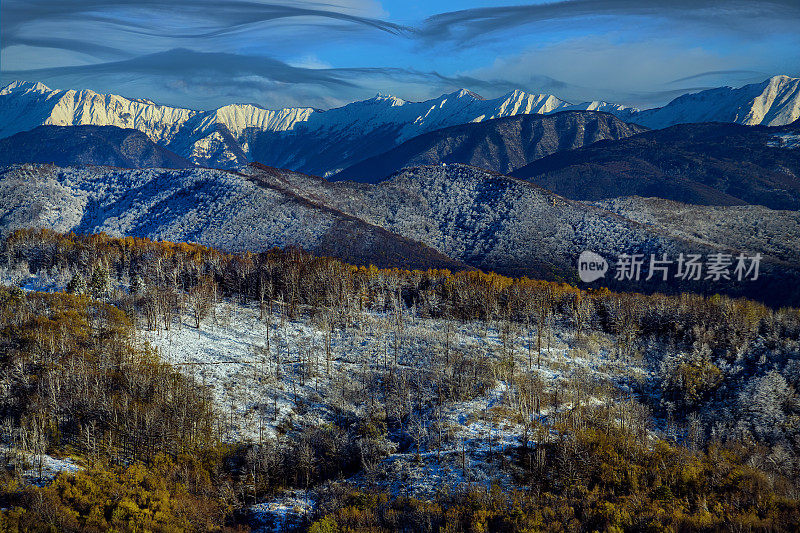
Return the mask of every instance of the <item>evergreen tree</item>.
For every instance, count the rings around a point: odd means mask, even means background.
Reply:
[[[99,298],[107,295],[111,287],[111,280],[108,268],[105,265],[101,264],[96,266],[92,274],[89,286],[91,293],[94,297]]]
[[[79,271],[73,277],[66,287],[67,292],[75,294],[86,294],[87,290],[87,285],[85,280],[83,276]]]
[[[130,294],[135,295],[142,294],[145,290],[145,283],[142,277],[137,274],[131,279],[130,288]]]

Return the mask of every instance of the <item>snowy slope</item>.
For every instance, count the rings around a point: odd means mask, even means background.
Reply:
[[[271,171],[252,166],[245,171],[251,175],[360,218],[367,222],[424,243],[445,254],[477,267],[509,275],[547,276],[556,271],[566,276],[572,273],[574,259],[584,249],[600,249],[614,257],[622,253],[659,253],[682,247],[687,243],[677,243],[670,236],[640,225],[606,211],[568,200],[529,183],[465,165],[452,164],[445,166],[427,166],[404,169],[389,179],[374,185],[345,182],[331,182],[286,171]]]
[[[253,167],[246,169],[250,176],[219,170],[118,169],[105,167],[62,168],[42,165],[11,166],[0,172],[0,233],[22,227],[48,227],[62,232],[105,233],[117,236],[132,235],[176,242],[191,241],[235,251],[263,251],[272,247],[295,245],[326,255],[377,262],[385,254],[387,264],[399,264],[426,248],[429,266],[456,268],[464,264],[511,274],[546,275],[554,270],[568,276],[579,253],[585,249],[599,247],[611,255],[637,250],[659,252],[676,244],[668,237],[606,211],[559,197],[528,183],[463,165],[409,169],[375,187],[333,183],[296,174]],[[385,251],[394,249],[398,257],[393,260]],[[353,251],[355,244],[369,249]]]
[[[264,249],[276,245],[296,244],[312,247],[334,222],[330,215],[309,208],[303,214],[310,222],[302,228],[290,223],[296,216],[292,204],[279,208],[285,200],[278,192],[259,187],[228,172],[204,169],[180,171],[162,169],[126,170],[99,167],[79,168],[32,166],[11,167],[0,175],[0,189],[4,201],[1,215],[7,225],[6,230],[28,226],[51,227],[59,231],[106,232],[112,235],[134,235],[173,241],[196,241],[231,249]]]
[[[633,116],[632,121],[651,128],[662,128],[681,123],[712,122],[731,122],[746,125],[759,125],[776,126],[785,125],[800,119],[800,79],[786,76],[775,76],[761,83],[747,85],[740,88],[722,87],[680,96],[662,108],[642,111]]]
[[[796,263],[787,264],[784,249],[763,243],[784,238],[791,229],[779,230],[783,219],[776,219],[759,239],[735,239],[735,234],[752,231],[737,219],[748,212],[731,210],[712,215],[716,222],[725,226],[725,217],[730,217],[731,234],[724,239],[712,239],[703,234],[693,234],[679,224],[626,218],[624,213],[614,214],[610,211],[567,199],[524,181],[460,164],[406,168],[387,180],[374,185],[344,181],[330,182],[316,177],[251,165],[245,171],[255,179],[270,183],[413,240],[421,242],[448,256],[484,270],[491,270],[513,277],[524,276],[549,279],[575,279],[575,260],[583,250],[596,250],[609,259],[624,253],[676,257],[681,253],[734,253],[738,250],[760,251],[764,257],[759,284],[717,284],[713,287],[687,283],[683,290],[747,294],[761,299],[784,298],[785,284],[800,278]],[[675,280],[663,286],[652,280],[636,286],[636,290],[676,290]],[[695,211],[695,217],[711,219],[701,207]],[[617,288],[632,290],[631,282],[625,280]],[[603,282],[615,287],[612,279]]]
[[[794,237],[800,234],[800,211],[770,209],[762,206],[698,206],[657,198],[645,198],[633,196],[609,199],[596,202],[598,206],[635,221],[668,229],[673,234],[719,246],[741,248],[751,253],[760,252],[790,264],[800,264],[800,240]]]
[[[466,266],[425,246],[304,198],[278,187],[257,183],[238,173],[212,169],[120,169],[108,167],[59,168],[47,165],[24,165],[0,168],[0,237],[17,228],[42,227],[64,232],[92,233],[105,232],[114,236],[132,235],[176,242],[197,242],[232,251],[263,251],[275,247],[296,246],[324,255],[338,257],[360,264],[405,265],[411,268],[443,267],[459,270]]]

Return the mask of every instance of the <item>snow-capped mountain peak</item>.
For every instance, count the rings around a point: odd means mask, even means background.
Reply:
[[[800,79],[778,74],[760,83],[749,84],[740,88],[720,87],[680,96],[663,107],[640,112],[634,117],[635,122],[653,128],[661,128],[681,123],[710,122],[730,122],[748,125],[759,125],[776,126],[788,124],[800,118]]]
[[[373,102],[383,104],[387,104],[390,106],[400,106],[405,105],[406,101],[402,99],[389,94],[381,93],[379,92],[372,98],[366,101],[369,102]]]
[[[198,113],[197,111],[158,105],[142,100],[132,100],[116,95],[103,95],[90,90],[53,90],[43,84],[17,81],[6,86],[0,93],[0,137],[5,137],[21,131],[26,131],[41,125],[59,125],[63,126],[80,125],[109,125],[140,130],[157,143],[165,144],[186,121]]]
[[[460,88],[460,89],[444,95],[440,98],[446,98],[464,99],[464,98],[472,100],[484,100],[486,99],[476,93],[465,88]]]
[[[16,80],[7,85],[0,90],[0,95],[5,95],[10,94],[13,92],[24,92],[22,93],[32,92],[45,93],[53,91],[44,84],[40,82],[31,82],[20,80]]]
[[[238,138],[249,128],[271,131],[287,131],[292,129],[299,123],[306,122],[311,114],[316,111],[312,108],[286,108],[278,110],[269,110],[250,104],[232,104],[217,109],[211,112],[203,113],[203,118],[196,129],[206,131],[218,123],[226,126],[231,133]]]
[[[754,124],[783,125],[794,121],[800,118],[800,79],[779,75],[771,78],[762,84],[763,89],[754,99],[750,112],[745,118],[745,123]]]

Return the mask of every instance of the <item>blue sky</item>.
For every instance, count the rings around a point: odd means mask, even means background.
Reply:
[[[55,88],[86,88],[186,107],[208,108],[235,102],[255,103],[270,108],[293,106],[332,107],[383,92],[411,100],[425,99],[463,87],[489,98],[515,89],[551,93],[571,102],[598,99],[642,107],[661,105],[680,93],[721,85],[739,86],[777,74],[800,75],[800,0],[581,0],[493,3],[478,0],[409,2],[397,0],[266,1],[254,0],[0,0],[0,72],[3,84],[15,79],[41,81]]]

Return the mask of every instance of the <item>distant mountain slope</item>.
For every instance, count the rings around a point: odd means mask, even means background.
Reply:
[[[310,201],[282,188],[254,181],[240,174],[218,170],[200,169],[175,170],[159,169],[134,170],[98,167],[70,168],[36,165],[22,165],[3,169],[0,175],[0,234],[22,227],[45,227],[64,232],[94,233],[103,232],[118,236],[132,235],[177,242],[198,242],[234,251],[261,251],[277,246],[299,246],[310,251],[350,260],[360,264],[414,268],[446,268],[460,270],[468,267],[425,246],[336,210]]]
[[[800,119],[800,79],[786,76],[774,76],[760,83],[746,85],[740,88],[722,87],[683,95],[661,108],[646,110],[636,113],[632,120],[637,123],[655,129],[682,123],[717,122],[728,122],[749,125],[779,126],[788,124]]]
[[[599,140],[624,138],[646,130],[642,127],[626,123],[611,114],[591,111],[565,111],[547,115],[523,115],[449,127],[424,134],[409,140],[387,152],[363,161],[342,171],[331,178],[375,183],[404,168],[425,165],[463,163],[502,173],[507,173],[546,155],[587,145]]]
[[[622,140],[604,141],[582,148],[545,157],[513,172],[513,176],[525,179],[563,195],[578,200],[597,200],[622,196],[658,197],[692,204],[711,205],[732,205],[755,204],[777,209],[800,209],[800,150],[793,148],[792,139],[798,138],[800,127],[793,125],[775,128],[717,124],[688,124],[642,133]]]
[[[800,215],[800,211],[775,210],[760,206],[697,206],[658,198],[624,197],[594,202],[597,206],[638,222],[664,229],[675,235],[719,246],[742,249],[752,253],[759,252],[792,265],[800,265]]]
[[[40,126],[32,130],[18,133],[10,137],[0,140],[0,165],[4,166],[16,163],[50,163],[60,166],[71,166],[88,164],[132,168],[154,167],[169,168],[190,168],[196,166],[186,159],[154,143],[142,132],[131,129],[123,129],[112,126],[77,126],[73,127],[53,126]]]
[[[330,182],[310,176],[253,165],[245,171],[254,178],[278,185],[394,232],[424,243],[450,256],[480,268],[515,275],[544,276],[574,276],[574,262],[580,252],[586,249],[604,250],[610,257],[636,250],[649,253],[685,245],[683,241],[679,243],[656,228],[649,228],[593,206],[568,200],[541,188],[519,180],[466,165],[431,166],[406,169],[376,185],[347,182]]]

